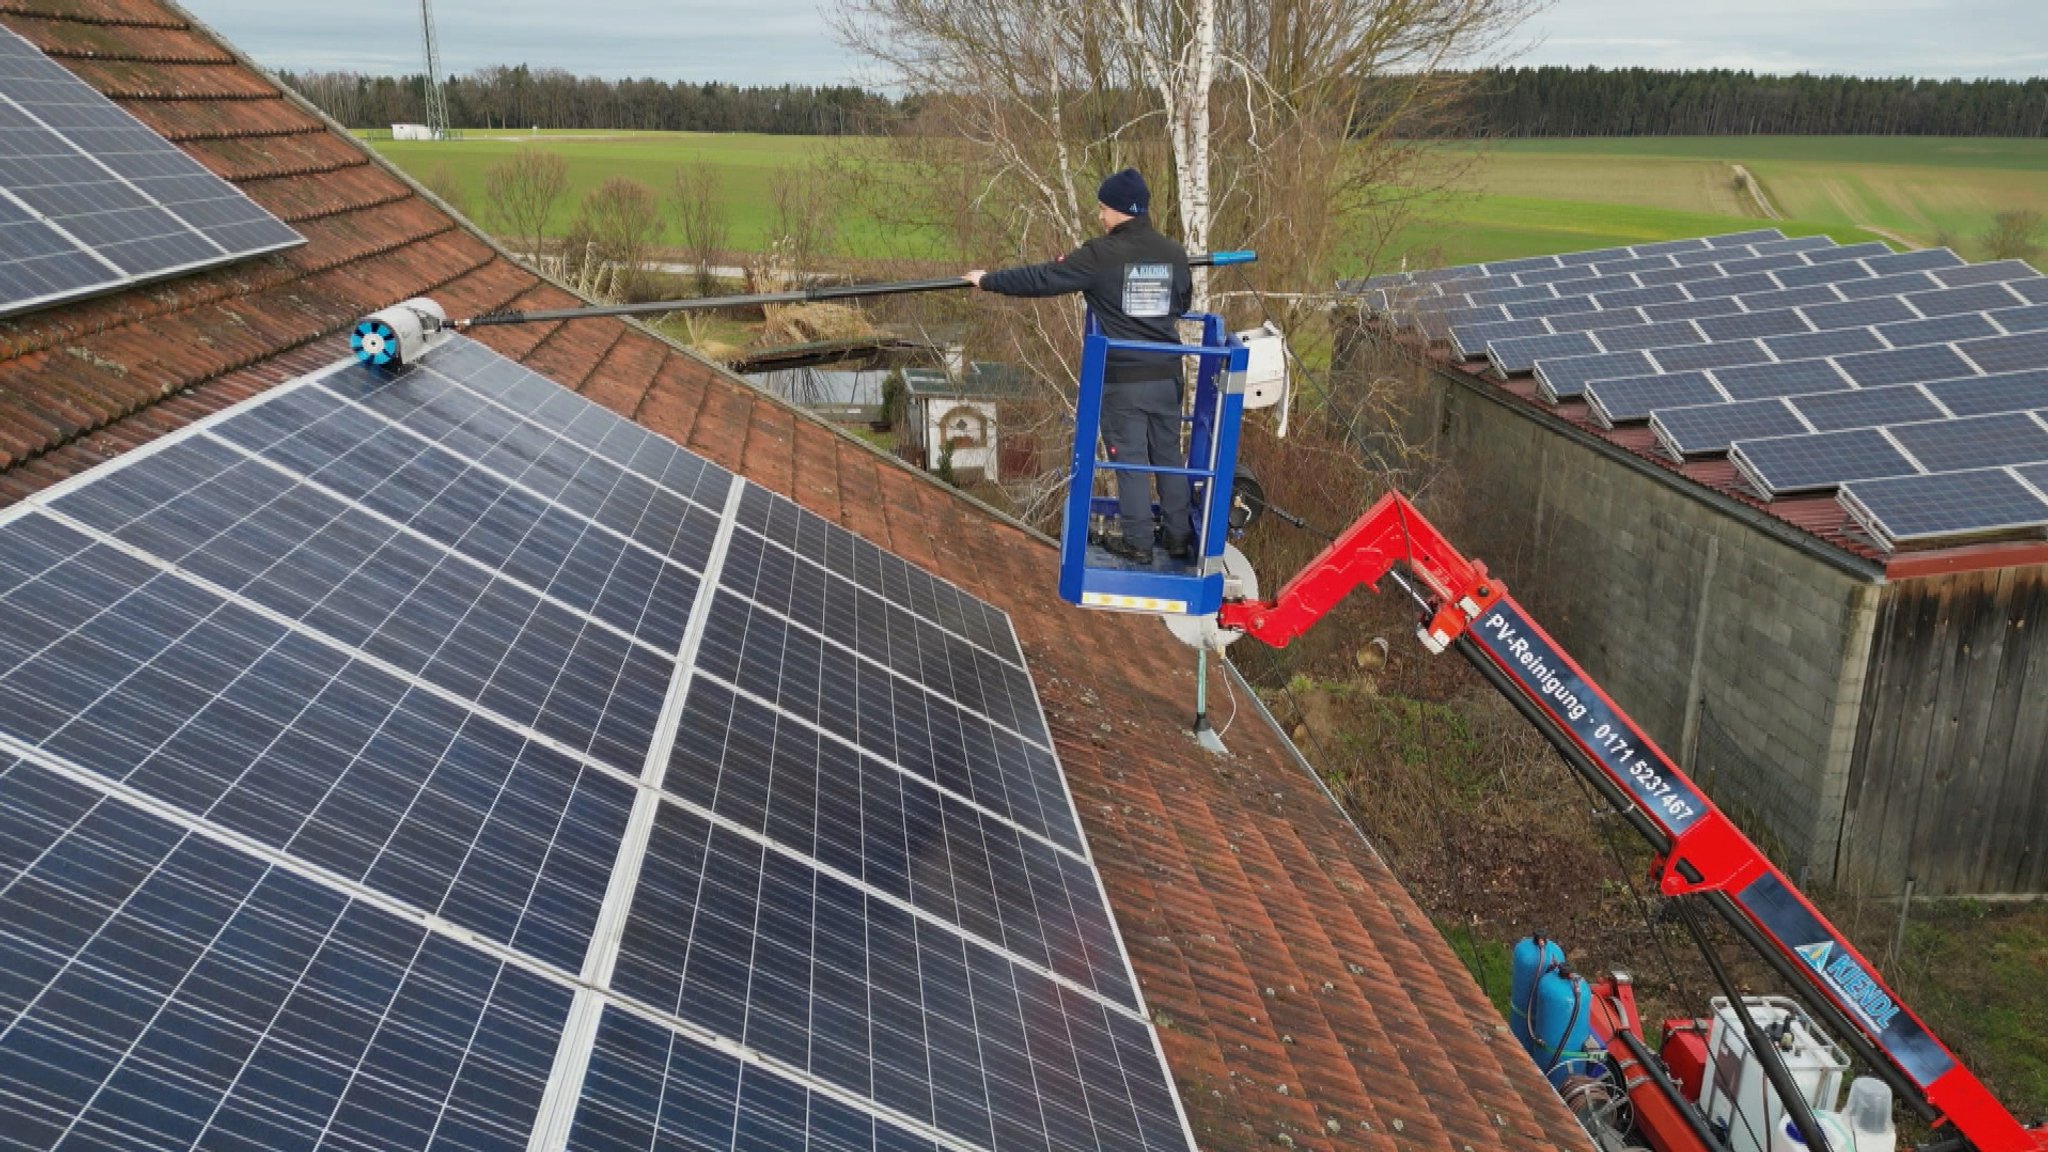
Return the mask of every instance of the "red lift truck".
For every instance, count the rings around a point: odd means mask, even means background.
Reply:
[[[1616,1150],[1642,1141],[1661,1152],[1775,1151],[1790,1147],[1847,1152],[1856,1138],[1828,1114],[1851,1053],[1934,1130],[1929,1148],[2006,1152],[2048,1152],[2048,1127],[2022,1125],[1898,998],[1847,940],[1531,618],[1481,563],[1467,559],[1400,494],[1386,495],[1270,599],[1227,598],[1214,618],[1215,628],[1281,647],[1313,626],[1354,589],[1393,580],[1422,607],[1418,638],[1432,654],[1454,649],[1512,703],[1653,848],[1655,882],[1694,936],[1725,993],[1710,1021],[1670,1021],[1659,1054],[1647,1047],[1626,976],[1609,976],[1592,985],[1592,1029],[1605,1051],[1592,1074],[1561,1086],[1600,1143]],[[1785,979],[1799,1000],[1739,996],[1705,935],[1700,912],[1716,915]],[[1764,1116],[1762,1131],[1731,1130],[1727,1113],[1744,1106]],[[1849,1107],[1869,1110],[1874,1092]]]

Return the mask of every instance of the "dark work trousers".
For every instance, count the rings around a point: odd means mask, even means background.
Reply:
[[[1173,378],[1146,381],[1105,383],[1102,402],[1101,432],[1113,462],[1173,467],[1185,467],[1181,444],[1181,382]],[[1183,475],[1116,472],[1121,531],[1125,540],[1141,548],[1151,547],[1154,537],[1151,482],[1156,480],[1161,521],[1169,541],[1184,540],[1191,535],[1189,480]]]

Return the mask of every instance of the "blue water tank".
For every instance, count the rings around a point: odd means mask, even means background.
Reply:
[[[1530,994],[1540,973],[1553,965],[1563,965],[1566,956],[1560,946],[1538,933],[1523,938],[1513,947],[1511,961],[1511,999],[1509,1022],[1512,1034],[1528,1051],[1532,1042],[1527,1015],[1531,1008]]]
[[[1529,1023],[1531,1038],[1529,1049],[1538,1066],[1544,1070],[1554,1086],[1562,1086],[1567,1077],[1582,1070],[1590,1034],[1591,992],[1584,980],[1560,966],[1551,966],[1536,977]]]

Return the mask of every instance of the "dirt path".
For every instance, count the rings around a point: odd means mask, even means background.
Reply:
[[[1876,235],[1905,251],[1920,250],[1923,246],[1894,232],[1865,223],[1858,222],[1855,226]]]
[[[1752,173],[1743,164],[1732,164],[1736,177],[1761,213],[1766,219],[1779,220],[1784,219],[1771,203]]]

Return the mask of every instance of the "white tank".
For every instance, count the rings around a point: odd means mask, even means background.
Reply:
[[[1897,1133],[1893,1116],[1893,1095],[1889,1085],[1874,1077],[1860,1077],[1851,1082],[1844,1114],[1856,1141],[1856,1152],[1896,1152]]]
[[[1764,1074],[1762,1060],[1750,1049],[1733,1008],[1724,997],[1712,1000],[1714,1015],[1708,1038],[1708,1063],[1699,1105],[1709,1121],[1726,1128],[1731,1152],[1784,1152],[1778,1141],[1787,1110]],[[1800,1005],[1785,997],[1744,997],[1744,1001],[1757,1025],[1767,1032],[1782,1032],[1779,1052],[1809,1106],[1817,1112],[1835,1112],[1841,1095],[1843,1078],[1849,1066],[1848,1056],[1812,1022]]]
[[[1830,1152],[1862,1152],[1844,1116],[1833,1112],[1815,1112],[1815,1118],[1824,1135]],[[1771,1152],[1813,1152],[1801,1136],[1797,1126],[1790,1117],[1786,1116],[1777,1122]]]

